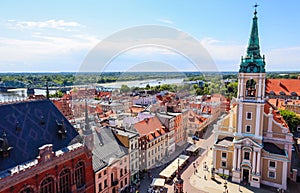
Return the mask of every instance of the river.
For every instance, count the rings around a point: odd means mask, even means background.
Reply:
[[[183,83],[184,78],[179,78],[175,79],[166,79],[160,80],[154,79],[139,81],[119,81],[111,83],[98,84],[101,86],[109,88],[121,88],[121,85],[126,85],[130,87],[140,87],[144,88],[148,84],[151,86],[156,86],[166,84],[179,84]],[[19,100],[23,100],[27,98],[27,93],[25,89],[15,89],[14,91],[6,92],[0,92],[0,102],[12,101]],[[43,94],[41,95],[46,95],[46,90],[42,89],[34,89],[35,94],[38,95]],[[48,91],[51,94],[53,94],[57,91],[53,90]]]

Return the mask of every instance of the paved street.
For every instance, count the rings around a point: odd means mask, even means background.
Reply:
[[[203,169],[204,162],[206,162],[208,167],[211,168],[212,160],[212,151],[210,148],[213,144],[214,140],[214,136],[212,134],[212,128],[210,128],[204,136],[204,139],[200,139],[199,141],[196,141],[197,145],[202,148],[201,149],[198,156],[196,157],[191,156],[189,159],[189,164],[181,170],[181,176],[184,181],[184,193],[222,193],[225,191],[224,184],[225,180],[219,176],[215,174],[215,180],[211,180],[209,172]],[[230,179],[226,181],[228,192],[245,193],[272,193],[277,192],[277,188],[269,187],[262,185],[260,189],[255,188],[248,186],[240,186],[239,184],[231,182]],[[169,158],[167,163],[159,167],[152,169],[150,173],[151,177],[159,177],[159,173],[173,160],[185,150],[184,146],[177,148],[176,153]],[[148,188],[152,181],[152,178],[147,176],[145,173],[145,177],[141,181],[140,193],[146,193]],[[292,193],[300,193],[300,183],[289,182],[289,189],[285,192]],[[168,193],[174,193],[173,187],[174,189],[173,183],[169,184],[164,185],[168,189]],[[193,163],[198,163],[197,169],[198,173],[194,174],[194,170]],[[192,142],[190,138],[188,142]]]

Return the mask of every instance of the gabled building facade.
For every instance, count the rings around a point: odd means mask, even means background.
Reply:
[[[266,86],[265,57],[260,55],[260,51],[258,34],[257,13],[255,9],[252,26],[246,57],[242,58],[238,78],[238,88],[237,105],[230,111],[231,112],[215,125],[214,131],[216,139],[213,148],[214,158],[213,165],[218,173],[231,175],[234,182],[239,182],[249,183],[251,186],[258,187],[262,184],[284,189],[287,189],[287,180],[290,176],[291,168],[291,149],[293,142],[293,136],[290,132],[286,123],[280,115],[278,110],[268,102],[265,96]]]
[[[114,130],[114,134],[123,145],[124,147],[128,148],[129,157],[130,163],[130,181],[132,184],[137,182],[139,179],[139,151],[138,142],[139,136],[137,132],[133,132],[133,131],[122,128],[115,128]]]
[[[147,170],[157,166],[155,165],[158,164],[165,158],[167,152],[168,140],[168,136],[165,128],[161,123],[157,117],[156,116],[151,118],[146,118],[143,120],[139,122],[134,124],[134,129],[138,132],[139,136],[140,162],[140,170]]]

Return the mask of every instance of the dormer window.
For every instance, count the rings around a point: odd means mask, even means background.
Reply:
[[[18,132],[22,130],[22,129],[19,122],[17,120],[16,125],[16,131],[18,131]]]
[[[285,95],[285,92],[281,91],[278,93],[281,95]]]
[[[270,91],[270,95],[275,95],[275,92],[274,91]]]
[[[251,97],[255,97],[256,93],[256,82],[252,79],[251,79],[247,81],[246,84],[246,96]]]
[[[296,92],[291,92],[291,95],[294,96],[298,96]]]
[[[13,149],[10,145],[9,147],[7,136],[5,132],[3,132],[2,137],[0,139],[0,157],[4,158],[9,157],[10,153],[10,150]]]
[[[41,115],[40,120],[40,124],[43,125],[45,124],[45,120],[43,115]]]
[[[57,127],[58,127],[57,131],[58,135],[62,138],[60,139],[65,139],[66,137],[67,131],[65,127],[64,120],[63,120],[60,122],[56,121]]]

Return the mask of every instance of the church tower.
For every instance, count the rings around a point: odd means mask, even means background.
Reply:
[[[236,120],[237,129],[235,134],[235,138],[238,139],[245,136],[245,134],[252,139],[260,144],[262,143],[262,124],[263,114],[265,99],[265,84],[266,80],[265,65],[265,57],[260,55],[260,50],[258,33],[257,12],[255,8],[252,26],[250,37],[248,45],[247,52],[246,56],[241,58],[241,62],[238,77],[238,94],[237,98],[238,104],[237,113],[239,117]]]
[[[265,58],[261,56],[260,51],[258,31],[257,5],[255,5],[255,8],[251,32],[248,44],[246,56],[241,58],[241,62],[238,77],[238,87],[236,129],[234,133],[234,138],[233,142],[235,143],[234,150],[235,152],[234,157],[238,157],[233,166],[233,181],[239,182],[243,181],[246,182],[250,182],[252,186],[259,187],[260,179],[260,170],[261,150],[263,146],[263,126],[265,98],[265,84],[266,80],[265,65]]]
[[[214,127],[215,143],[213,147],[213,166],[217,173],[228,176],[232,176],[232,181],[244,184],[249,184],[254,187],[259,188],[261,183],[262,184],[287,190],[287,180],[290,176],[291,168],[291,157],[292,153],[291,148],[293,144],[293,136],[290,132],[288,126],[280,114],[279,110],[275,106],[271,105],[265,97],[266,80],[265,65],[265,57],[260,55],[260,51],[258,31],[257,4],[255,8],[250,36],[248,44],[246,56],[241,58],[240,68],[238,75],[238,92],[235,106],[233,106],[229,114],[222,118]]]

